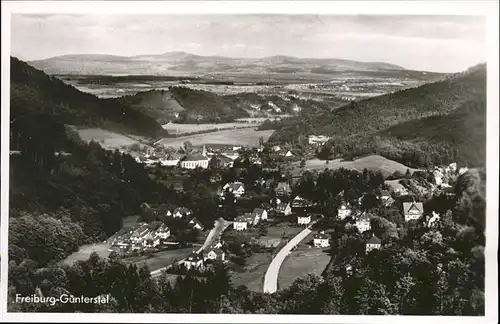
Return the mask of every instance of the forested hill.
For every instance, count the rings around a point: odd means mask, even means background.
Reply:
[[[440,81],[409,89],[353,103],[329,112],[317,115],[303,114],[302,118],[284,125],[272,136],[271,141],[282,142],[299,140],[301,135],[318,134],[331,135],[333,139],[331,144],[334,148],[335,154],[350,158],[362,155],[375,153],[416,166],[422,166],[431,163],[438,163],[453,159],[471,165],[484,165],[486,135],[484,130],[486,113],[486,64],[481,64],[461,73],[450,76]]]
[[[11,57],[11,120],[36,114],[47,114],[52,116],[63,123],[83,126],[100,127],[118,132],[149,136],[157,136],[165,132],[154,119],[128,106],[109,99],[100,99],[93,95],[84,93],[54,77],[49,76],[16,58]]]
[[[113,99],[117,102],[130,106],[154,118],[161,123],[166,123],[173,120],[180,122],[230,122],[237,118],[249,117],[249,113],[243,109],[232,104],[224,97],[207,91],[191,89],[186,87],[172,87],[167,90],[152,90],[138,93],[134,95]]]

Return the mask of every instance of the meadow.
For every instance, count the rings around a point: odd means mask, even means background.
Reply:
[[[290,286],[297,279],[311,273],[318,275],[322,273],[330,261],[330,256],[323,249],[312,247],[312,243],[314,232],[301,241],[296,250],[292,251],[282,264],[278,277],[278,286],[279,290],[285,289]]]
[[[236,129],[219,131],[208,133],[183,136],[172,138],[164,138],[157,143],[165,146],[180,147],[182,146],[184,142],[189,141],[194,146],[200,146],[206,144],[242,145],[254,146],[258,146],[260,137],[263,137],[264,141],[267,141],[274,131],[273,130],[257,131],[253,128],[245,128],[241,129]]]
[[[362,172],[365,168],[370,170],[379,171],[386,177],[395,172],[398,171],[404,174],[409,168],[411,172],[417,171],[419,169],[412,169],[402,164],[388,159],[379,155],[372,155],[360,158],[353,161],[349,161],[341,159],[337,159],[328,161],[324,160],[314,159],[306,161],[305,170],[309,170],[320,171],[326,169],[331,169],[333,170],[341,168],[352,169]],[[301,171],[300,162],[294,162],[292,172],[293,175],[299,175]]]
[[[103,148],[113,150],[125,146],[129,146],[135,144],[146,145],[141,143],[141,139],[136,136],[132,137],[114,132],[105,130],[98,128],[87,128],[85,129],[77,129],[78,133],[81,139],[87,142],[93,140],[99,143]]]

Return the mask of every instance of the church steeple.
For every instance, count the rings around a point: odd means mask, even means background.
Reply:
[[[207,154],[206,149],[206,145],[205,144],[203,145],[202,154],[204,156],[206,156],[206,152]]]

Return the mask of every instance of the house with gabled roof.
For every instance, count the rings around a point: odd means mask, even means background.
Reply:
[[[241,215],[241,216],[236,217],[233,222],[233,229],[237,231],[240,231],[247,230],[249,226],[249,221],[245,216]]]
[[[372,216],[371,214],[363,213],[356,219],[355,225],[358,229],[360,233],[367,231],[371,229],[371,220]]]
[[[188,222],[188,226],[195,229],[203,231],[204,227],[202,223],[198,221],[196,217],[195,217]]]
[[[286,196],[290,195],[292,191],[290,186],[288,182],[279,182],[275,190],[276,195],[285,196]]]
[[[179,207],[175,208],[172,214],[173,217],[176,218],[181,218],[185,216],[189,216],[193,213],[192,212],[189,208],[183,207]]]
[[[161,239],[167,239],[170,235],[170,229],[164,224],[162,224],[155,232],[155,236]]]
[[[328,247],[330,246],[329,237],[323,232],[325,231],[321,231],[313,236],[313,245],[316,247],[325,248],[323,247]]]
[[[373,235],[366,243],[366,253],[376,249],[380,249],[381,247],[381,241],[377,236]]]
[[[253,217],[259,220],[259,221],[263,221],[268,219],[268,214],[266,210],[262,208],[255,208],[252,213],[252,217]]]
[[[291,207],[294,208],[302,208],[311,206],[312,204],[311,202],[303,198],[299,195],[298,195],[292,200],[291,204]]]
[[[210,248],[212,249],[208,249],[205,258],[205,260],[218,261],[225,261],[225,253],[222,249],[218,248]]]
[[[241,197],[245,192],[244,184],[241,182],[231,182],[233,183],[228,183],[223,186],[223,192],[222,195],[226,191],[232,192],[235,197]]]
[[[403,211],[405,219],[405,221],[415,220],[420,218],[423,215],[424,211],[423,207],[423,203],[419,202],[404,202],[403,205]]]
[[[276,211],[277,214],[285,216],[288,216],[292,214],[292,211],[290,203],[285,203],[281,202],[277,204]]]
[[[297,223],[300,225],[307,225],[311,223],[311,215],[299,215],[297,218]]]
[[[352,209],[349,204],[341,204],[337,211],[338,211],[338,218],[342,220],[351,215],[352,211]]]
[[[390,199],[391,197],[391,196],[390,192],[386,190],[382,190],[380,194],[380,197],[379,197],[383,203],[384,203]]]
[[[188,270],[193,268],[195,269],[202,268],[204,265],[204,259],[201,253],[196,253],[195,251],[189,255],[185,260],[183,260],[182,264],[184,264]]]

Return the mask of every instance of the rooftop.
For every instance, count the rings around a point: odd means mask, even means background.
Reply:
[[[423,213],[424,209],[423,208],[423,203],[419,202],[404,202],[403,205],[404,215],[408,214],[410,210],[415,209],[416,209],[421,213]]]
[[[200,154],[187,154],[189,155],[185,155],[181,160],[182,161],[204,161],[208,160],[208,158]]]
[[[377,236],[373,235],[367,242],[367,244],[381,244],[381,241]]]

